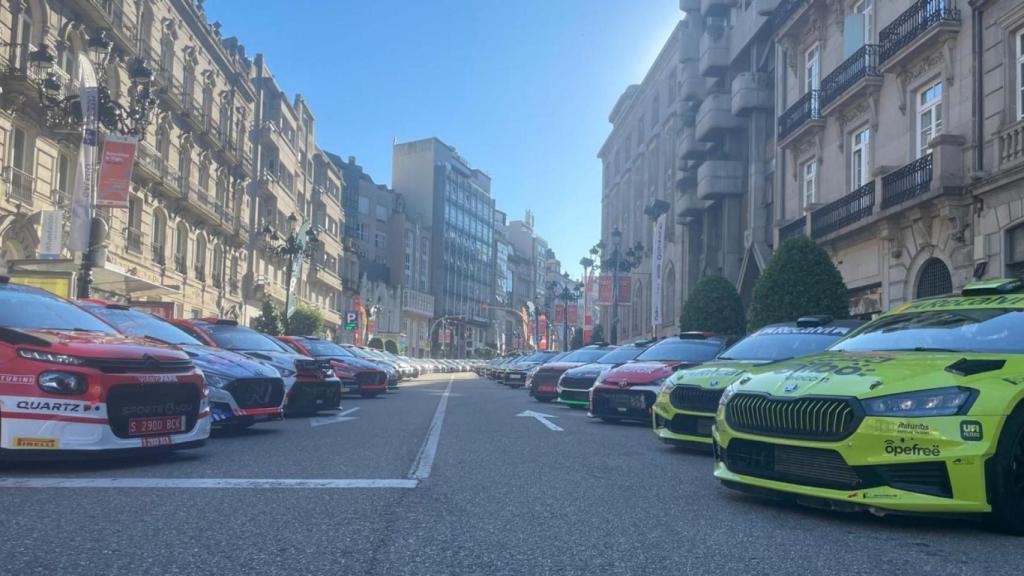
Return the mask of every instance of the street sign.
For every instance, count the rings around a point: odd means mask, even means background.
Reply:
[[[359,316],[358,312],[354,311],[347,311],[345,314],[345,322],[344,329],[347,331],[354,331],[358,329],[359,321]]]

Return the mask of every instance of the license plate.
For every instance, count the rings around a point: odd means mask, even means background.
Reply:
[[[137,436],[183,432],[185,430],[186,416],[170,416],[138,418],[130,418],[128,422],[128,433],[133,436]]]
[[[620,395],[618,396],[612,396],[610,399],[611,406],[622,412],[632,409],[645,409],[645,398],[641,395]]]
[[[513,380],[520,380],[524,377],[522,375],[516,374],[515,375],[511,375],[509,378]]]

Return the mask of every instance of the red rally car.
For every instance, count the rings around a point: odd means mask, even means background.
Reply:
[[[341,384],[343,392],[359,394],[364,397],[374,397],[387,392],[388,375],[375,364],[356,356],[338,344],[313,336],[277,336],[278,339],[299,353],[321,360],[325,360],[329,362]]]
[[[617,422],[622,420],[651,421],[652,409],[660,387],[671,374],[680,369],[692,367],[713,359],[723,350],[727,343],[727,339],[713,334],[687,332],[676,337],[666,338],[649,347],[633,361],[603,373],[596,381],[591,391],[589,402],[589,415],[610,422]]]
[[[529,391],[530,395],[540,402],[550,402],[558,398],[558,393],[556,389],[559,379],[565,371],[593,362],[609,352],[612,348],[606,345],[589,345],[576,350],[562,357],[556,361],[552,361],[542,365],[537,369],[533,377]]]
[[[7,277],[0,278],[0,457],[7,458],[61,454],[92,454],[133,450],[199,447],[209,438],[210,424],[207,393],[201,374],[183,351],[161,344],[122,336],[111,326],[72,303],[43,290],[8,283]]]

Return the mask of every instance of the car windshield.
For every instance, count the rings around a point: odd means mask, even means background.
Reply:
[[[627,362],[634,359],[645,350],[645,348],[636,346],[625,346],[606,353],[594,362],[605,364],[619,364]]]
[[[556,356],[556,353],[546,352],[537,352],[522,359],[521,362],[546,362]]]
[[[307,339],[302,341],[303,346],[309,351],[312,356],[317,357],[329,357],[333,356],[338,357],[352,357],[353,354],[341,346],[333,342],[322,340],[311,340]]]
[[[713,359],[721,349],[721,341],[716,339],[687,339],[673,338],[661,341],[646,350],[635,359],[639,361],[672,361],[703,362]]]
[[[202,345],[200,341],[177,327],[148,313],[136,310],[118,309],[85,304],[87,309],[112,324],[121,332],[132,336],[153,338],[169,344],[182,345]]]
[[[826,349],[844,335],[848,330],[834,330],[830,331],[789,327],[768,327],[748,336],[721,354],[718,360],[729,360],[763,362],[773,362],[820,352]]]
[[[855,352],[874,351],[938,351],[1013,354],[1024,353],[1024,310],[1014,309],[961,309],[957,310],[933,310],[896,314],[879,318],[833,346],[830,350]]]
[[[583,363],[590,363],[598,360],[607,353],[607,349],[582,349],[571,352],[560,360],[564,362]]]
[[[18,329],[28,329],[102,332],[109,334],[118,333],[111,326],[72,303],[55,296],[34,290],[12,287],[0,289],[0,326]]]
[[[230,350],[276,352],[288,351],[293,352],[272,338],[249,328],[239,326],[215,324],[206,324],[201,327],[220,347]]]

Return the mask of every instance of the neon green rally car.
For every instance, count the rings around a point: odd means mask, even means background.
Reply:
[[[983,514],[992,526],[1024,536],[1024,283],[1016,279],[969,284],[960,297],[942,297],[911,302],[861,327],[823,353],[773,365],[770,370],[742,377],[727,388],[720,401],[714,428],[715,476],[728,487],[837,509],[913,513]]]
[[[653,407],[652,422],[655,435],[663,442],[679,445],[703,445],[709,448],[712,442],[711,432],[720,398],[726,387],[751,372],[761,370],[770,364],[823,351],[864,322],[856,320],[836,320],[827,316],[802,317],[797,321],[766,326],[749,335],[723,352],[712,362],[676,372],[663,384]]]

